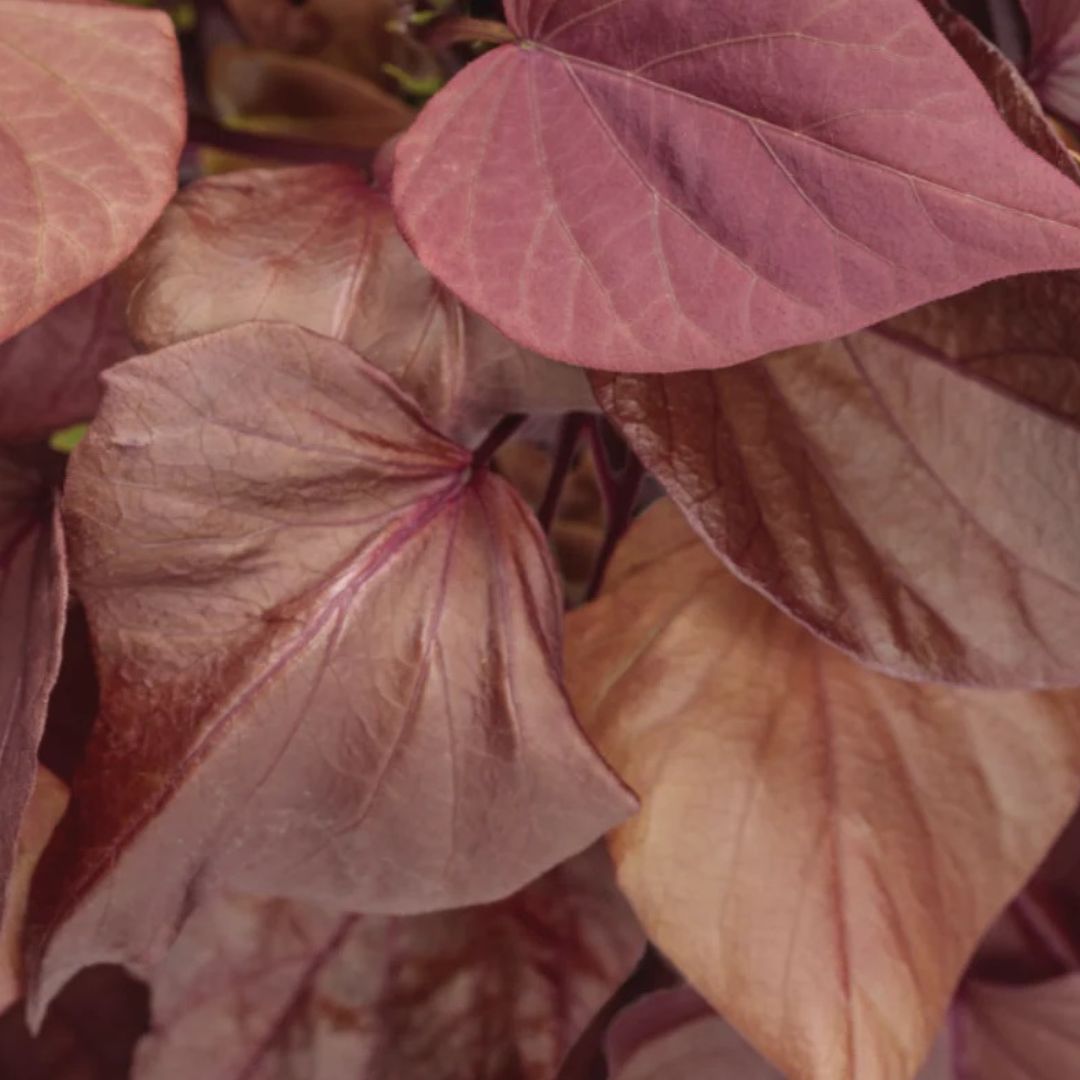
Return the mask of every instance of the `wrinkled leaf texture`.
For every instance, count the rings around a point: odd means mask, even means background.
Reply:
[[[193,914],[153,982],[154,1030],[138,1051],[135,1080],[171,1080],[185,1075],[211,1080],[265,1080],[288,1076],[313,1080],[551,1080],[569,1046],[597,1009],[631,971],[645,943],[634,918],[614,884],[607,856],[596,848],[554,870],[509,899],[494,905],[398,919],[344,915],[288,902],[238,898],[215,900]]]
[[[167,14],[134,10],[119,5],[38,0],[0,0],[0,110],[4,123],[0,138],[0,341],[32,323],[54,305],[91,284],[127,256],[158,215],[176,187],[176,166],[184,136],[184,103],[176,41]]]
[[[0,344],[0,443],[17,443],[45,439],[55,431],[92,417],[101,398],[100,375],[106,368],[133,354],[117,292],[109,278],[103,278],[61,304],[11,339]]]
[[[28,465],[0,447],[0,909],[13,863],[18,832],[34,783],[37,750],[45,719],[49,694],[59,668],[67,592],[67,581],[60,519],[53,492],[36,467]]]
[[[314,166],[276,170],[260,170],[194,183],[176,199],[124,271],[130,293],[129,318],[132,335],[144,348],[156,348],[251,319],[291,322],[345,342],[388,373],[416,399],[429,423],[458,441],[473,443],[506,412],[555,412],[596,406],[582,372],[519,349],[442,289],[419,264],[398,233],[387,198],[368,189],[360,174],[343,166]]]
[[[784,1073],[800,1080],[904,1080],[914,1074],[932,1043],[960,973],[998,910],[1018,891],[1076,807],[1080,776],[1080,704],[1075,693],[1000,693],[899,682],[871,672],[815,638],[726,571],[666,500],[645,513],[618,551],[606,595],[568,616],[568,685],[585,727],[610,763],[642,799],[642,809],[610,840],[620,882],[648,933],[713,1005]]]
[[[471,455],[433,431],[388,378],[340,343],[285,325],[247,324],[126,362],[109,372],[103,409],[70,463],[65,501],[76,590],[86,606],[98,661],[102,706],[73,789],[73,806],[39,870],[32,949],[37,1012],[71,973],[92,960],[120,959],[140,971],[157,959],[189,909],[203,896],[222,890],[294,898],[367,913],[406,914],[500,899],[594,840],[633,810],[633,800],[592,750],[577,726],[560,683],[560,596],[542,535],[521,500],[498,476],[470,469]]]
[[[700,4],[697,0],[512,0],[506,14],[519,43],[498,48],[469,66],[433,99],[397,145],[393,198],[404,231],[423,263],[464,301],[518,342],[556,359],[612,371],[667,371],[728,366],[777,349],[831,337],[1008,273],[1075,266],[1080,256],[1080,191],[1019,145],[972,74],[934,26],[917,0],[858,0]]]
[[[712,548],[743,578],[823,637],[862,660],[893,674],[1002,687],[1070,685],[1080,681],[1080,555],[1073,539],[1080,528],[1080,471],[1080,359],[1074,327],[1080,311],[1080,275],[1054,274],[1009,279],[923,308],[839,340],[780,353],[731,370],[659,376],[594,375],[594,387],[603,406]]]

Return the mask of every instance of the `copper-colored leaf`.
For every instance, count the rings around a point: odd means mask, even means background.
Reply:
[[[37,469],[0,450],[0,911],[8,877],[12,869],[18,831],[34,782],[37,749],[45,719],[49,694],[59,668],[67,589],[60,523],[52,490]]]
[[[38,319],[48,309],[96,280],[127,256],[175,190],[177,160],[184,134],[184,105],[176,42],[166,14],[140,11],[117,5],[77,4],[44,0],[0,0],[0,263],[0,341]]]
[[[0,346],[0,441],[9,443],[44,439],[53,432],[93,416],[101,397],[100,372],[132,354],[116,292],[109,279],[100,279]]]
[[[246,172],[193,184],[175,201],[125,271],[132,291],[129,316],[133,335],[144,347],[155,348],[250,319],[289,321],[346,342],[384,370],[418,400],[430,424],[461,441],[472,442],[504,412],[596,408],[581,371],[551,362],[517,347],[447,294],[416,260],[396,230],[387,199],[367,188],[359,174],[341,165]]]
[[[731,575],[693,534],[669,501],[648,511],[623,544],[606,596],[569,616],[567,652],[571,692],[585,726],[611,764],[641,797],[643,809],[611,839],[619,878],[650,935],[716,1008],[793,1080],[908,1080],[928,1052],[962,969],[994,915],[1025,881],[1077,804],[1080,787],[1080,695],[995,693],[895,681],[867,670],[813,636]]]
[[[572,1041],[636,962],[644,945],[640,929],[613,883],[608,859],[596,849],[563,865],[507,900],[494,905],[405,918],[346,916],[282,901],[223,899],[194,912],[154,982],[154,1032],[139,1051],[135,1080],[173,1080],[178,1077],[229,1080],[294,1076],[310,1080],[509,1080],[550,1080]]]
[[[65,498],[75,586],[86,606],[98,659],[102,704],[68,815],[42,865],[34,953],[46,952],[37,1001],[47,1000],[70,973],[91,960],[123,959],[136,966],[154,961],[195,899],[217,889],[296,898],[374,913],[405,914],[499,899],[595,839],[631,811],[634,802],[589,746],[574,720],[560,683],[560,598],[542,535],[514,491],[429,427],[388,378],[343,345],[294,327],[250,323],[124,363],[111,371],[103,409],[72,459]]]
[[[593,382],[602,403],[709,544],[743,577],[825,638],[869,663],[898,674],[993,686],[1071,685],[1080,682],[1080,445],[1080,349],[1075,329],[1080,310],[1080,275],[1060,273],[1003,281],[839,340],[768,357],[734,370],[660,377],[598,375]]]
[[[24,811],[19,829],[12,871],[5,885],[5,900],[0,927],[0,1012],[21,996],[22,985],[20,944],[32,874],[49,839],[68,803],[68,787],[46,768],[37,767],[32,793]]]

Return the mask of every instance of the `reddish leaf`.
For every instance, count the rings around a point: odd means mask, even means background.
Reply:
[[[67,805],[69,792],[66,785],[45,768],[37,767],[31,795],[21,819],[11,874],[5,883],[3,915],[0,921],[0,1012],[21,996],[22,988],[20,941],[25,919],[31,877],[45,847]]]
[[[550,1080],[572,1040],[633,967],[644,946],[640,930],[614,885],[606,856],[598,849],[565,864],[506,901],[490,906],[399,919],[347,916],[281,901],[221,900],[197,911],[185,926],[154,984],[154,1033],[138,1052],[137,1080],[197,1076],[207,1080],[250,1080],[288,1075],[313,1080],[339,1080],[344,1077],[407,1080]]]
[[[505,412],[596,408],[581,372],[517,348],[442,290],[418,263],[395,229],[387,200],[366,187],[359,174],[340,166],[317,166],[223,176],[192,185],[174,202],[127,269],[132,295],[129,315],[133,334],[144,347],[155,348],[250,319],[289,321],[346,342],[388,373],[419,402],[429,423],[452,436],[471,443]]]
[[[995,686],[1070,685],[1080,679],[1080,499],[1070,494],[1073,475],[1080,475],[1080,356],[1074,324],[1080,313],[1080,275],[1016,278],[925,308],[843,339],[768,357],[735,370],[653,377],[597,375],[593,384],[602,403],[709,544],[736,572],[822,636],[874,666],[897,674]]]
[[[176,164],[184,133],[184,105],[175,38],[166,14],[137,11],[117,5],[76,4],[46,0],[0,0],[0,114],[5,122],[0,138],[0,340],[37,320],[48,309],[96,280],[127,256],[176,188]]]
[[[994,915],[1021,886],[1075,807],[1080,786],[1080,699],[1074,694],[994,693],[897,682],[872,673],[813,637],[726,572],[666,501],[648,512],[625,541],[612,575],[609,595],[569,616],[567,653],[571,691],[588,730],[612,765],[641,796],[643,807],[611,840],[619,878],[649,934],[712,1003],[785,1072],[802,1080],[881,1080],[912,1075],[928,1051],[960,972]]]
[[[1080,190],[1018,144],[974,77],[933,26],[917,0],[860,0],[700,4],[697,0],[514,0],[507,11],[520,44],[500,48],[471,65],[433,100],[398,144],[394,199],[406,234],[427,268],[516,341],[561,360],[614,371],[666,371],[729,365],[777,349],[846,332],[924,302],[1006,274],[1074,265],[1080,260]]]
[[[559,680],[560,603],[544,540],[514,491],[428,427],[388,379],[343,345],[293,327],[251,323],[128,362],[111,371],[103,409],[71,462],[66,496],[76,587],[87,609],[98,659],[102,704],[69,815],[42,867],[35,954],[47,949],[37,1005],[89,960],[120,958],[138,967],[154,961],[195,899],[221,889],[295,898],[375,913],[404,914],[499,899],[595,839],[631,811],[633,801],[583,739]]]
[[[55,308],[12,339],[0,344],[0,442],[39,441],[57,430],[93,416],[101,397],[100,372],[132,354],[115,288],[103,278]]]
[[[34,783],[37,748],[44,723],[48,698],[59,667],[67,588],[60,523],[52,492],[36,469],[0,450],[0,907],[13,862],[18,829]]]
[[[1019,0],[1028,18],[1031,45],[1025,73],[1035,91],[1048,108],[1075,123],[1080,123],[1080,0]]]
[[[1073,974],[1035,986],[1015,987],[973,982],[965,987],[957,1013],[955,1037],[958,1080],[968,1076],[982,1080],[1038,1080],[1077,1075],[1080,1070],[1080,974]]]

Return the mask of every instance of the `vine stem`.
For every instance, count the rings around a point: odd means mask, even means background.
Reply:
[[[606,525],[604,540],[597,558],[585,597],[586,602],[594,599],[599,592],[609,563],[616,547],[630,525],[645,471],[638,457],[627,447],[628,459],[622,470],[617,474],[613,471],[608,454],[603,445],[601,420],[595,417],[589,431],[593,455],[605,505]]]
[[[472,465],[474,472],[488,467],[497,451],[506,443],[527,419],[526,414],[508,414],[501,419],[473,452]]]
[[[572,412],[566,415],[562,423],[548,482],[542,501],[536,515],[540,525],[545,534],[550,532],[567,477],[570,471],[577,446],[582,432],[589,418],[585,413]]]
[[[193,115],[189,116],[188,143],[234,153],[300,164],[319,163],[342,163],[352,165],[370,174],[376,152],[357,148],[319,142],[303,138],[280,135],[270,135],[231,129],[206,116]]]
[[[432,49],[442,49],[458,43],[476,41],[497,45],[512,43],[516,39],[507,25],[496,20],[481,19],[468,16],[455,16],[436,21],[421,36],[422,43]]]

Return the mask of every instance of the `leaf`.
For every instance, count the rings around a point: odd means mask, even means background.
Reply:
[[[720,1080],[783,1080],[783,1076],[771,1067],[688,985],[647,995],[621,1012],[609,1030],[607,1055],[611,1080]]]
[[[962,1075],[976,1077],[980,1080],[1039,1080],[1043,1078],[1073,1076],[1080,1062],[1080,975],[1076,973],[1032,987],[1014,987],[972,982],[965,989],[958,1012],[956,1042],[959,1049],[957,1064],[963,1068]]]
[[[620,883],[650,936],[716,1008],[792,1080],[890,1080],[912,1076],[927,1053],[960,973],[997,911],[1017,892],[1075,808],[1080,787],[1080,701],[1075,694],[992,693],[894,681],[867,670],[812,636],[727,572],[694,536],[670,502],[648,510],[618,552],[606,596],[568,616],[568,684],[585,728],[613,767],[642,799],[642,810],[612,835],[611,844]]]
[[[220,890],[279,896],[378,914],[409,914],[500,899],[588,844],[631,812],[634,802],[591,748],[575,722],[560,681],[560,602],[544,539],[513,490],[423,423],[412,402],[347,347],[294,327],[250,323],[127,362],[110,372],[103,409],[71,460],[65,496],[75,588],[88,610],[103,702],[74,789],[72,810],[42,865],[33,941],[37,1012],[71,973],[90,961],[117,959],[143,971],[157,959],[193,903]]]
[[[374,149],[410,125],[415,110],[367,79],[304,58],[234,46],[216,48],[208,66],[207,77],[210,96],[217,112],[231,127],[307,138],[326,143]]]
[[[23,1080],[126,1080],[129,1076],[135,1043],[148,1027],[146,989],[127,976],[120,968],[101,966],[85,970],[68,985],[50,1009],[40,1033],[34,1038],[27,1029],[21,1006],[16,1006],[0,1017],[0,1058],[8,1075]]]
[[[49,695],[59,669],[67,593],[67,581],[60,521],[52,490],[37,469],[0,448],[0,915],[7,884],[14,865],[18,831],[34,785],[37,749],[43,728]]]
[[[863,661],[894,674],[1000,687],[1070,685],[1080,681],[1080,501],[1070,494],[1071,477],[1080,467],[1080,357],[1074,327],[1080,307],[1080,275],[1061,273],[1009,280],[924,308],[840,340],[778,354],[734,370],[656,377],[597,375],[593,381],[599,400],[700,533],[734,571],[820,635]]]
[[[101,395],[100,372],[133,353],[115,288],[108,279],[100,279],[0,346],[0,442],[14,443],[41,440],[60,429],[94,416]]]
[[[0,114],[4,119],[0,151],[0,341],[39,319],[47,310],[104,275],[131,252],[175,190],[177,161],[184,137],[184,103],[176,41],[167,15],[106,5],[33,0],[0,0]]]
[[[21,819],[11,873],[5,883],[3,914],[0,924],[0,1011],[5,1010],[21,996],[22,986],[20,944],[32,874],[39,859],[68,802],[68,787],[47,769],[39,766],[35,771],[32,792]]]
[[[1025,73],[1034,90],[1048,108],[1074,123],[1080,123],[1080,2],[1076,0],[1019,0],[1027,17],[1031,41]]]
[[[917,0],[859,0],[701,4],[695,0],[514,0],[507,15],[520,44],[501,47],[470,65],[433,99],[397,145],[394,201],[403,230],[428,270],[515,341],[556,359],[612,371],[665,371],[723,367],[778,349],[845,333],[927,301],[1010,273],[1075,266],[1080,258],[1080,190],[1018,144],[973,76],[933,26]]]
[[[139,1049],[135,1080],[169,1080],[180,1075],[225,1080],[296,1076],[311,1080],[338,1080],[343,1077],[413,1080],[550,1080],[575,1036],[634,966],[644,942],[635,920],[614,885],[606,855],[597,849],[569,862],[500,904],[405,918],[350,916],[284,902],[238,898],[216,901],[194,913],[154,982],[154,1031]]]
[[[447,294],[418,263],[396,230],[387,199],[367,188],[359,174],[341,165],[256,171],[202,181],[187,188],[172,205],[125,271],[131,291],[129,316],[133,337],[146,348],[156,348],[251,319],[288,321],[344,341],[393,377],[420,405],[428,422],[454,439],[472,444],[506,411],[553,412],[596,406],[582,373],[521,350]]]

